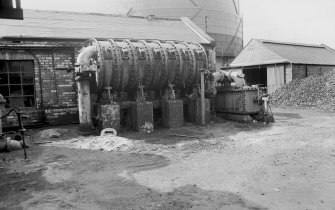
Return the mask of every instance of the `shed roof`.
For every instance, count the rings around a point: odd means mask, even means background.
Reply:
[[[263,65],[275,64],[282,63],[305,64],[314,65],[335,65],[335,51],[325,45],[314,45],[294,43],[280,42],[264,40],[256,39],[252,39],[249,43],[243,50],[237,58],[232,62],[231,66],[236,67]]]
[[[129,16],[123,16],[102,14],[73,12],[34,10],[24,10],[24,20],[14,20],[0,19],[0,39],[11,39],[15,38],[24,39],[82,39],[84,40],[92,38],[101,39],[123,39],[168,40],[196,42],[203,44],[211,44],[215,41],[204,32],[189,19],[185,17],[179,19],[153,18]]]

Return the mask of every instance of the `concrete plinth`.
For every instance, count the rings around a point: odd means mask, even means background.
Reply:
[[[136,131],[140,131],[142,126],[145,125],[146,121],[148,123],[152,123],[153,125],[153,103],[151,102],[133,102],[131,106],[131,110],[132,126]]]
[[[178,100],[163,100],[165,101],[161,101],[161,107],[163,123],[163,126],[167,128],[178,128],[183,126],[184,122],[183,102],[184,101]]]
[[[191,123],[194,123],[198,125],[202,125],[202,118],[201,103],[201,99],[199,98],[197,99],[188,101],[188,117]],[[210,101],[209,99],[205,99],[205,124],[208,124],[210,121]]]
[[[113,128],[118,131],[120,130],[120,105],[116,104],[108,104],[106,105],[98,105],[97,109],[98,113],[99,125],[99,129],[102,130],[106,128]]]

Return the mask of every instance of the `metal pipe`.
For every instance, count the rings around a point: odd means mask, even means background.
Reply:
[[[77,78],[78,92],[78,99],[79,119],[80,124],[79,129],[79,133],[83,135],[88,135],[92,133],[91,109],[90,86],[90,82],[91,78],[88,76],[81,76]]]
[[[42,122],[45,123],[45,114],[44,105],[43,88],[43,84],[42,75],[41,64],[38,58],[35,53],[34,53],[32,49],[29,50],[29,51],[36,61],[38,65],[38,72],[39,84],[40,88],[39,86],[40,98],[40,104],[36,106],[41,110],[42,110]],[[35,65],[35,60],[34,63]]]
[[[79,53],[79,54],[77,58],[77,63],[75,64],[80,65],[89,65],[90,63],[90,58],[92,58],[97,52],[97,50],[95,46],[89,46],[85,48]]]
[[[201,125],[205,125],[206,124],[205,115],[205,87],[204,78],[205,70],[200,70],[201,74]]]
[[[54,51],[52,48],[51,52],[52,56],[52,66],[54,78],[54,82],[56,93],[56,103],[58,106],[59,100],[59,96],[58,87],[57,80],[55,65]]]

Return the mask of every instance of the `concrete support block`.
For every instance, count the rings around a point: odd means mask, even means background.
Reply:
[[[116,104],[109,104],[105,105],[98,105],[98,118],[100,122],[99,127],[102,130],[108,128],[113,128],[118,131],[120,130],[120,105]]]
[[[201,117],[202,116],[201,111],[201,98],[194,100],[189,100],[188,105],[188,115],[190,122],[194,123],[198,125],[201,125],[202,120]],[[209,99],[205,99],[205,124],[211,123],[210,122],[210,101]]]
[[[161,101],[161,110],[163,122],[163,126],[167,128],[178,128],[183,126],[184,122],[183,102],[182,100],[163,100],[165,101]]]
[[[142,126],[146,124],[144,123],[152,123],[153,125],[153,103],[151,102],[134,102],[131,106],[131,110],[132,126],[136,131],[140,131]]]

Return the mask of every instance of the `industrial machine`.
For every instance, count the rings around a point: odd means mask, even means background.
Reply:
[[[196,100],[201,97],[190,98],[186,97],[200,89],[201,70],[208,70],[210,66],[215,66],[215,59],[211,59],[207,56],[214,49],[206,48],[198,43],[169,41],[165,42],[157,40],[148,41],[114,40],[99,41],[91,39],[89,45],[81,51],[77,58],[77,66],[76,70],[78,85],[80,123],[83,131],[89,131],[92,123],[101,128],[111,127],[119,129],[120,125],[140,130],[142,126],[154,123],[154,116],[160,118],[164,127],[175,127],[182,126],[184,121],[184,106],[187,100]],[[197,105],[193,115],[199,115],[197,111]]]
[[[258,88],[245,87],[244,75],[231,71],[215,71],[215,56],[207,56],[213,54],[214,49],[207,48],[197,43],[153,40],[149,41],[113,40],[99,41],[91,39],[88,46],[82,49],[77,58],[76,72],[78,85],[78,101],[81,132],[89,132],[93,125],[102,129],[110,127],[118,130],[121,126],[134,128],[139,131],[143,128],[153,127],[154,122],[160,120],[163,127],[182,127],[185,118],[194,123],[203,124],[209,121],[211,102],[210,98],[214,99],[216,112],[243,116],[260,113],[261,107],[258,103],[259,97]],[[205,95],[212,96],[205,99]]]
[[[135,91],[150,90],[161,90],[174,88],[180,90],[186,90],[194,85],[200,78],[200,69],[208,69],[208,62],[206,50],[202,45],[196,43],[176,42],[162,42],[157,40],[148,42],[143,40],[137,41],[124,40],[118,41],[111,40],[105,41],[99,41],[92,39],[89,46],[81,51],[77,59],[77,64],[81,66],[77,73],[82,74],[89,72],[95,73],[96,83],[98,89],[100,93],[107,88],[114,92],[131,94]]]
[[[211,85],[212,86],[211,93],[215,96],[213,102],[213,106],[216,113],[221,116],[227,119],[242,122],[252,122],[255,120],[259,121],[266,120],[265,116],[269,115],[268,108],[266,105],[264,106],[263,95],[260,89],[256,86],[247,86],[244,77],[245,75],[241,73],[232,70],[228,71],[221,70],[212,74],[212,78]],[[260,117],[260,113],[264,113],[262,117]]]

